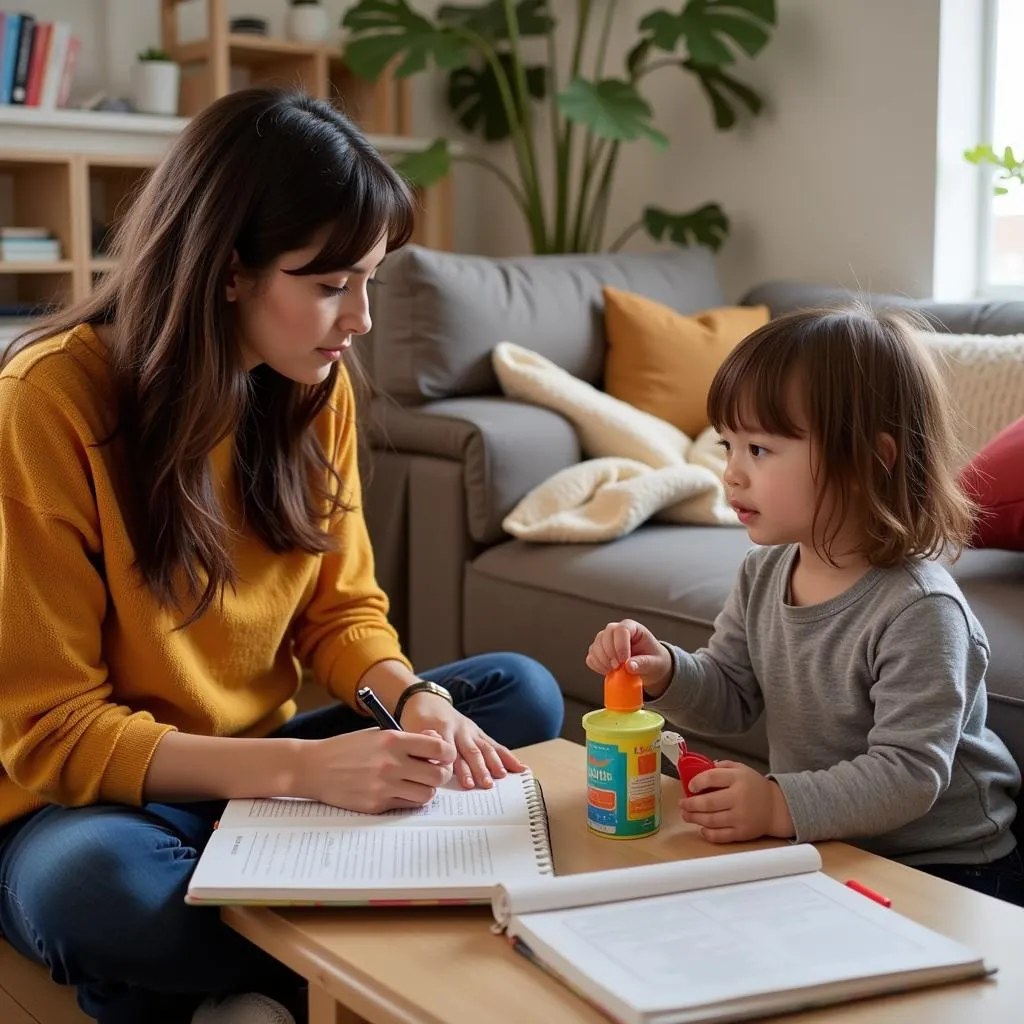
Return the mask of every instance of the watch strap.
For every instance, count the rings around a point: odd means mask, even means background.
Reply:
[[[425,680],[420,680],[410,685],[401,693],[395,706],[394,717],[400,723],[403,710],[409,698],[419,693],[431,693],[448,701],[449,704],[453,704],[453,699],[448,690],[438,684]]]

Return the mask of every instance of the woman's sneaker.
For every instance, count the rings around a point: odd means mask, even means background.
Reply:
[[[208,998],[201,1004],[192,1016],[192,1024],[296,1024],[295,1017],[278,1002],[260,993],[245,993],[218,998]]]

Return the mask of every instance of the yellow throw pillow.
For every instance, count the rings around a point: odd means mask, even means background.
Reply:
[[[608,349],[605,370],[605,390],[614,397],[670,423],[694,439],[708,426],[706,411],[707,395],[712,378],[727,355],[745,336],[769,321],[770,312],[767,306],[713,308],[691,316],[682,315],[663,304],[632,293],[604,287],[605,321]]]

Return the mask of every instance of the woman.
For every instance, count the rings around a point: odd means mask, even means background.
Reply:
[[[344,360],[352,339],[370,330],[367,295],[386,252],[408,241],[413,214],[409,190],[354,126],[328,105],[299,95],[254,88],[220,99],[188,124],[127,216],[117,242],[118,267],[88,300],[53,316],[5,358],[0,383],[0,929],[15,949],[47,966],[56,981],[76,985],[84,1012],[105,1022],[288,1020],[283,1008],[251,990],[274,996],[299,1012],[298,980],[221,923],[217,911],[187,907],[181,902],[190,873],[226,798],[301,796],[363,811],[422,805],[453,775],[467,788],[523,767],[508,748],[557,736],[563,711],[556,683],[540,665],[515,655],[480,657],[416,676],[401,651],[378,585],[361,505],[353,392]],[[380,733],[354,708],[356,687],[371,686],[405,731]],[[301,663],[341,704],[294,717]]]

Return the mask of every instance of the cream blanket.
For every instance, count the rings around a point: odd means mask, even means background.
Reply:
[[[709,525],[737,525],[736,515],[726,503],[722,479],[725,463],[716,445],[718,435],[710,428],[694,441],[670,424],[633,407],[579,380],[539,354],[505,341],[493,351],[493,364],[504,393],[514,399],[543,406],[564,415],[575,427],[588,460],[560,471],[530,492],[504,519],[502,528],[515,537],[531,541],[592,543],[612,540],[625,535],[652,516],[669,522]]]

